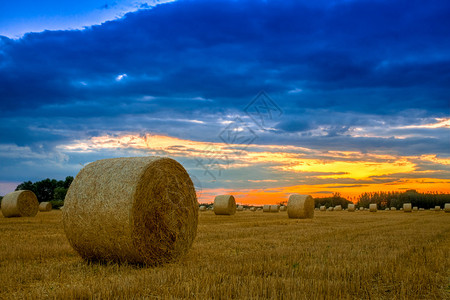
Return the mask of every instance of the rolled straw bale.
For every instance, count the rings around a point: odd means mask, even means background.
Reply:
[[[411,212],[412,210],[412,204],[410,203],[404,203],[403,206],[403,211],[406,212]]]
[[[419,208],[419,211],[424,211],[424,208]]]
[[[390,209],[389,208],[385,208],[385,211],[389,211]]]
[[[270,205],[264,205],[263,208],[263,212],[270,212]]]
[[[326,207],[322,205],[323,206],[320,206],[319,210],[322,211],[326,211]]]
[[[392,211],[396,211],[397,210],[396,207],[391,207],[390,210]]]
[[[444,211],[447,213],[450,213],[450,203],[445,203],[444,207]]]
[[[342,211],[342,206],[341,205],[337,205],[334,207],[334,211]]]
[[[319,208],[316,208],[313,210],[318,211],[319,211]]]
[[[12,217],[34,217],[38,212],[39,208],[39,204],[36,195],[32,191],[26,190],[18,190],[20,191],[15,191],[8,194],[3,197],[1,206],[1,210],[5,218]]]
[[[439,206],[435,206],[434,211],[440,211],[441,209],[441,207]]]
[[[259,208],[261,207],[257,208],[257,211],[262,211],[263,209],[264,208]]]
[[[245,208],[241,205],[237,206],[236,210],[239,211],[243,211],[244,209]]]
[[[434,211],[434,208],[431,208],[428,210],[433,211]]]
[[[287,209],[288,217],[291,218],[303,219],[306,218],[314,218],[314,209],[315,203],[313,198],[309,195],[292,194],[289,198],[287,205]]]
[[[206,206],[203,206],[203,205],[199,207],[199,210],[202,211],[206,211]]]
[[[373,203],[369,205],[369,208],[370,212],[377,212],[377,204]]]
[[[354,212],[355,210],[355,205],[353,204],[348,204],[348,211],[350,212]]]
[[[328,207],[327,211],[333,211],[333,207]]]
[[[171,158],[153,157],[130,157],[99,160],[89,164],[80,171],[69,188],[62,213],[65,233],[72,247],[84,258],[90,260],[113,261],[148,264],[152,265],[172,261],[187,252],[191,246],[196,235],[198,222],[198,204],[194,186],[188,174],[181,164]]]
[[[234,215],[236,211],[236,204],[234,196],[230,195],[219,195],[215,197],[214,202],[214,213],[217,215]]]
[[[279,212],[279,206],[277,205],[270,205],[270,212],[275,212],[275,213]]]
[[[52,210],[52,204],[49,202],[41,202],[39,205],[39,211],[42,212],[47,212]]]
[[[255,207],[251,207],[250,210],[250,211],[255,212],[256,210],[256,208]]]
[[[403,211],[403,208],[398,209],[401,211]]]
[[[283,205],[281,206],[280,207],[280,211],[286,211],[287,209],[288,208],[284,205]]]
[[[415,206],[411,209],[414,211],[418,211],[418,207],[416,206]]]

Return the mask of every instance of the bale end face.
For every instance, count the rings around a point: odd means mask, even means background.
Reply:
[[[1,207],[2,214],[7,218],[10,217],[34,217],[38,213],[39,207],[39,203],[36,196],[32,191],[26,190],[20,190],[8,194],[3,197]]]
[[[354,212],[355,210],[355,205],[353,204],[349,204],[348,207],[348,211],[350,212]]]
[[[304,219],[305,218],[314,218],[314,205],[315,207],[314,199],[309,195],[292,194],[289,198],[287,206],[287,211],[289,219],[290,218]]]
[[[219,195],[215,197],[214,202],[214,213],[217,215],[234,215],[236,212],[236,204],[234,196],[230,195]]]
[[[52,204],[49,202],[41,202],[39,205],[39,211],[42,212],[48,212],[52,210]]]
[[[450,213],[450,203],[445,203],[444,210],[446,213]]]
[[[369,205],[369,211],[372,212],[377,212],[377,204],[373,203]]]

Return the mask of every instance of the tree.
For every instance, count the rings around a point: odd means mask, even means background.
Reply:
[[[63,187],[58,187],[54,189],[54,196],[53,200],[56,201],[64,201],[67,191],[67,189]]]

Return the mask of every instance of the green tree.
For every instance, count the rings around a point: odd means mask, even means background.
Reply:
[[[67,189],[63,187],[56,187],[54,190],[54,196],[53,200],[56,201],[64,201],[67,191]]]

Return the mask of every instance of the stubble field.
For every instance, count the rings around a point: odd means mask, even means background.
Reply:
[[[238,212],[233,216],[216,216],[210,211],[199,213],[199,225],[197,237],[190,252],[177,262],[157,267],[146,267],[129,265],[90,263],[83,261],[70,246],[63,231],[60,211],[55,210],[48,213],[40,213],[34,218],[5,218],[0,215],[0,299],[74,298],[79,299],[174,299],[183,298],[206,299],[257,299],[262,298],[285,299],[450,299],[450,213],[426,211],[411,213],[379,211],[375,213],[365,212],[316,212],[313,220],[289,220],[286,213]]]

